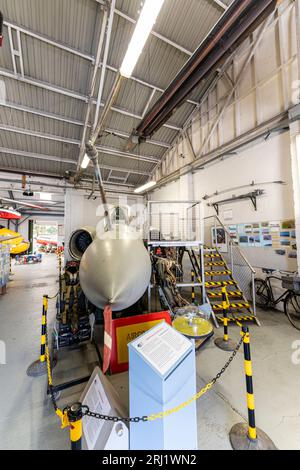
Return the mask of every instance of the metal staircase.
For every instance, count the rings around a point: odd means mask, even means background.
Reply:
[[[221,300],[222,296],[221,290],[224,285],[227,289],[228,296],[230,301],[230,305],[228,319],[232,322],[238,321],[241,323],[250,322],[254,322],[259,325],[259,321],[254,313],[250,304],[244,294],[228,265],[221,253],[215,248],[210,248],[206,247],[204,250],[204,258],[206,297],[211,306],[214,316],[218,323],[222,323],[223,319],[223,308]],[[222,268],[222,270],[216,270],[217,267]],[[219,261],[213,261],[217,259]]]

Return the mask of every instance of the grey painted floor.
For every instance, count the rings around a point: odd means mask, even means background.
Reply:
[[[0,365],[0,401],[1,405],[0,426],[0,449],[68,449],[68,431],[60,429],[58,418],[54,414],[50,403],[45,394],[47,380],[43,377],[33,379],[26,376],[26,368],[39,355],[39,343],[42,294],[54,295],[57,291],[55,255],[46,255],[41,265],[23,266],[13,267],[14,276],[8,287],[8,293],[0,298],[0,340],[5,341],[7,354],[6,365]],[[300,339],[300,333],[290,325],[284,315],[276,312],[258,312],[263,327],[252,326],[251,333],[257,423],[273,440],[280,449],[300,449],[300,366],[292,363],[293,342]],[[232,425],[243,420],[246,415],[245,381],[243,371],[243,356],[240,352],[226,373],[210,392],[198,401],[198,437],[199,449],[230,449],[228,434]],[[88,349],[85,351],[77,350],[62,354],[59,364],[55,370],[55,381],[58,382],[79,377],[93,370],[95,358],[94,352]],[[217,349],[211,341],[197,356],[197,372],[198,388],[200,388],[216,374],[228,358],[229,354]],[[127,374],[119,374],[110,379],[123,398],[125,405],[128,397]],[[82,386],[62,393],[59,403],[61,407],[79,397]],[[53,300],[49,309],[49,324],[53,319],[55,310]],[[232,337],[237,340],[240,334],[236,327],[232,327],[231,332]],[[221,335],[221,331],[217,330],[216,336]]]

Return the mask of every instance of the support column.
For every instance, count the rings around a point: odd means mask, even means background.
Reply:
[[[29,220],[28,225],[28,240],[30,244],[29,251],[29,253],[33,254],[33,228],[34,222],[33,220]]]
[[[297,250],[297,254],[298,272],[300,272],[300,104],[290,110],[289,114],[292,119],[299,118],[290,124],[290,136],[291,158],[292,173],[293,185],[293,191],[294,207],[296,230]]]

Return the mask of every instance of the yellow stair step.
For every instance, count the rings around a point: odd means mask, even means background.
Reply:
[[[228,291],[227,294],[230,297],[242,297],[243,295],[243,293],[239,291]],[[222,292],[214,293],[216,292],[207,292],[208,297],[213,298],[219,297],[220,299],[222,296]]]
[[[209,281],[205,282],[205,287],[210,288],[220,287],[227,286],[237,285],[237,282],[233,280],[229,280],[231,281]]]
[[[237,322],[235,321],[241,322],[252,321],[256,321],[256,317],[254,316],[236,316],[235,318],[231,317],[228,317],[228,321],[231,322]],[[217,320],[221,323],[223,323],[225,318],[217,316]]]
[[[250,308],[250,304],[248,303],[230,303],[230,308],[234,309],[245,308]],[[221,304],[212,304],[211,306],[213,310],[223,310],[223,305]]]
[[[207,267],[222,266],[226,266],[226,263],[224,262],[207,262],[209,263],[204,263],[204,266]]]
[[[205,274],[207,276],[217,276],[226,275],[230,275],[233,273],[229,270],[227,271],[205,271],[204,275]]]

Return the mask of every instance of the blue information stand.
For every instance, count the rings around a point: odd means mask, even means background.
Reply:
[[[130,417],[154,414],[176,407],[196,394],[196,377],[194,344],[166,323],[160,323],[130,343],[129,344],[129,382],[130,404]],[[197,426],[196,401],[192,404],[173,414],[164,418],[153,421],[130,423],[130,450],[197,450]]]

